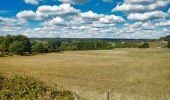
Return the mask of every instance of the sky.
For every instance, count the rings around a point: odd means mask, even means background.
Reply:
[[[36,37],[41,38],[43,37],[54,38],[58,37],[63,38],[116,38],[139,39],[157,39],[166,35],[170,35],[170,0],[0,0],[0,36],[4,36],[8,34],[15,35],[21,34],[30,37]]]

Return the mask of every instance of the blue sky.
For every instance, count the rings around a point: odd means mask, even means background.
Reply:
[[[137,38],[158,38],[163,36],[170,35],[170,0],[1,0],[0,7],[0,35],[5,35],[10,34],[14,35],[19,34],[25,35],[29,37],[49,37],[78,38]]]

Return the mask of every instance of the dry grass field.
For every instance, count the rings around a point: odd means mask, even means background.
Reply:
[[[30,75],[44,81],[48,83],[55,83],[62,87],[69,89],[77,93],[82,99],[89,100],[106,100],[107,91],[110,91],[110,100],[170,100],[170,49],[162,49],[158,48],[156,49],[118,49],[110,50],[88,51],[68,51],[61,53],[52,53],[40,55],[28,56],[22,56],[0,57],[0,71],[8,75],[20,74],[23,75]]]

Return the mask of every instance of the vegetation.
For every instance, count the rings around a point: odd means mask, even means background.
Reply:
[[[5,53],[13,53],[19,55],[26,55],[34,53],[41,53],[56,52],[60,52],[62,49],[63,51],[70,50],[98,50],[107,49],[111,49],[113,48],[110,42],[102,40],[89,41],[85,40],[67,41],[68,42],[54,40],[42,41],[34,41],[31,43],[30,39],[22,35],[13,36],[9,35],[0,38],[0,50],[2,55],[3,55],[5,51]]]
[[[0,99],[3,100],[35,100],[39,99],[40,100],[55,100],[53,99],[60,100],[74,100],[73,94],[70,91],[64,90],[61,91],[59,90],[55,87],[50,87],[46,85],[40,81],[37,81],[37,80],[30,77],[14,76],[16,77],[9,78],[5,77],[2,75],[0,75]]]
[[[14,41],[14,42],[10,44],[9,49],[9,51],[19,55],[24,55],[24,44],[21,42]]]
[[[139,46],[137,47],[140,48],[149,48],[149,43],[145,43],[147,42],[143,43]]]
[[[107,50],[115,48],[149,48],[149,44],[148,42],[144,42],[144,43],[141,41],[150,41],[148,40],[128,40],[123,40],[126,42],[122,42],[121,40],[114,41],[110,39],[67,39],[69,40],[57,38],[58,39],[30,39],[25,36],[21,35],[14,36],[8,35],[4,37],[0,37],[0,47],[1,55],[5,54],[4,53],[8,54],[9,53],[20,55],[29,55],[35,53],[45,53],[52,52],[69,51],[88,50]]]
[[[2,38],[0,42],[0,49],[3,55],[4,52],[10,52],[15,53],[20,55],[24,55],[28,53],[29,55],[31,52],[31,44],[30,40],[26,37],[22,35],[13,36],[9,35],[6,35],[8,36]]]
[[[170,100],[170,61],[169,63],[170,55],[170,50],[166,48],[161,48],[137,49],[129,48],[131,49],[126,48],[122,49],[123,48],[116,48],[113,50],[95,50],[89,51],[91,50],[85,51],[69,51],[61,53],[49,53],[45,55],[38,55],[26,57],[22,56],[4,57],[0,59],[0,72],[7,73],[10,77],[16,74],[21,75],[30,75],[46,83],[53,83],[70,90],[74,92],[87,100],[106,100],[106,96],[108,91],[110,90],[110,100]]]
[[[168,35],[168,36],[160,38],[160,40],[163,40],[168,42],[167,47],[170,48],[170,35]]]
[[[115,42],[114,45],[115,48],[138,48],[139,44],[138,42]]]
[[[48,53],[49,49],[48,51],[48,45],[46,43],[40,42],[35,42],[32,47],[32,51],[38,53]]]
[[[168,40],[168,48],[170,48],[170,40]]]

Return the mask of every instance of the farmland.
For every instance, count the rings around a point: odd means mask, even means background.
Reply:
[[[128,49],[123,49],[104,50],[84,51],[67,51],[59,53],[51,53],[29,56],[15,56],[17,55],[6,57],[0,57],[0,72],[4,73],[10,76],[18,74],[21,75],[29,75],[39,79],[47,83],[54,83],[62,87],[70,90],[74,92],[79,95],[81,99],[94,100],[102,100],[106,99],[107,93],[110,90],[110,96],[111,100],[170,100],[170,50],[161,48],[154,49],[148,48],[150,49]]]

